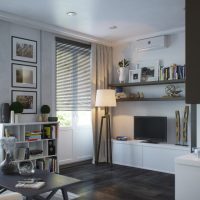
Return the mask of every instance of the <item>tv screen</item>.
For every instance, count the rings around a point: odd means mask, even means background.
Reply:
[[[166,142],[167,140],[167,117],[155,116],[135,116],[134,119],[134,138],[136,139],[145,140],[161,142]]]

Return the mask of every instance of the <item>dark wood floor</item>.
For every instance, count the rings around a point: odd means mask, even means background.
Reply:
[[[106,165],[101,165],[97,166],[90,164],[85,164],[79,166],[63,169],[61,170],[61,174],[73,177],[82,180],[81,182],[76,184],[69,187],[69,191],[78,194],[82,196],[77,200],[141,200],[175,200],[174,193],[175,184],[174,175],[163,173],[146,170],[135,168],[115,165],[111,168]]]

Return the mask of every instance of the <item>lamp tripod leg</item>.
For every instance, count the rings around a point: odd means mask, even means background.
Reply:
[[[100,131],[98,143],[98,146],[96,160],[96,164],[98,164],[99,160],[100,144],[101,144],[102,128],[103,124],[103,117],[101,117],[101,120]]]
[[[108,127],[109,135],[109,139],[110,153],[110,164],[112,167],[112,140],[111,133],[110,120],[110,115],[108,118]]]
[[[108,123],[108,116],[106,116],[106,147],[107,159],[107,163],[109,163],[109,136]]]

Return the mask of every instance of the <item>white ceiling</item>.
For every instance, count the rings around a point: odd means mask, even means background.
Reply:
[[[98,38],[114,42],[132,37],[137,37],[141,35],[145,35],[176,28],[183,27],[185,26],[185,13],[184,9],[185,5],[185,0],[0,0],[0,11],[2,11],[17,15],[26,19],[33,20],[37,22],[43,23],[74,31]],[[65,14],[69,11],[73,11],[78,12],[76,16],[71,17]],[[119,28],[112,30],[108,28],[115,25]]]

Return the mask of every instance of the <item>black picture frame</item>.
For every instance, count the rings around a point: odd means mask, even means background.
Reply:
[[[37,91],[30,91],[16,90],[12,90],[11,93],[11,102],[13,102],[17,101],[23,104],[24,108],[22,115],[23,114],[37,114]]]
[[[11,66],[11,86],[17,88],[28,88],[37,89],[37,66],[35,66],[24,64],[12,63]],[[20,76],[20,78],[17,78],[17,76]],[[30,80],[27,79],[30,78]],[[19,70],[18,72],[16,71]],[[18,81],[16,80],[19,79]],[[24,76],[26,77],[23,77]],[[27,77],[28,76],[30,77]]]
[[[11,59],[15,61],[27,62],[32,63],[37,63],[37,41],[24,38],[16,37],[17,36],[12,36],[11,39]]]

